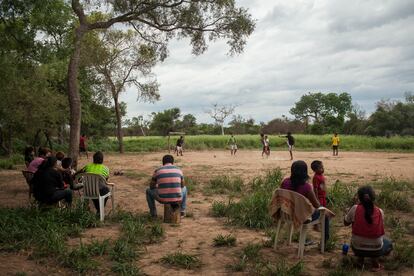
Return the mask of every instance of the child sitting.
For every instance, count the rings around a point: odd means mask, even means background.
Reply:
[[[65,184],[65,186],[69,185],[71,190],[78,190],[82,188],[83,186],[83,184],[79,183],[75,184],[73,180],[75,171],[71,169],[72,162],[72,158],[63,158],[62,163],[62,170],[60,170],[62,177],[63,180]]]
[[[315,173],[312,180],[313,187],[315,194],[318,199],[321,206],[326,207],[326,187],[325,178],[323,174],[324,173],[324,169],[322,161],[316,160],[311,163],[311,168],[314,172]]]

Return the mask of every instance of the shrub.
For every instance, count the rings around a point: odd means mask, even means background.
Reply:
[[[218,247],[222,246],[226,246],[230,247],[231,246],[235,246],[237,238],[231,235],[232,234],[224,235],[220,234],[214,238],[213,241],[214,246]]]
[[[346,184],[339,181],[336,181],[328,190],[327,194],[328,208],[336,210],[340,210],[351,206],[354,204],[357,190],[357,186],[352,184]]]
[[[161,258],[161,262],[167,264],[181,268],[188,269],[193,269],[201,267],[202,264],[200,260],[197,256],[188,254],[185,254],[181,252],[176,252],[174,253],[165,255],[165,256]]]
[[[221,176],[217,176],[215,177],[209,181],[208,185],[204,188],[204,192],[207,194],[218,194],[231,193],[236,194],[241,192],[243,187],[243,180],[239,177]]]

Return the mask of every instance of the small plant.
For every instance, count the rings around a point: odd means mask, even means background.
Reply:
[[[255,268],[255,274],[260,275],[268,275],[289,276],[294,276],[301,275],[304,269],[304,264],[300,261],[292,265],[289,265],[286,261],[282,259],[275,264],[270,262],[262,263],[258,263]]]
[[[165,264],[167,264],[181,268],[188,269],[192,270],[201,267],[202,264],[200,260],[197,256],[188,254],[185,254],[181,252],[174,252],[176,253],[168,254],[161,258],[161,262]]]
[[[330,227],[329,230],[329,239],[326,241],[325,246],[325,250],[329,252],[334,250],[334,249],[338,247],[338,241],[339,237],[338,237],[337,233],[333,227]]]
[[[414,244],[408,241],[403,241],[395,243],[393,251],[392,258],[387,259],[385,264],[385,268],[388,270],[396,270],[404,266],[410,268],[414,268]]]
[[[115,273],[122,275],[130,275],[132,276],[145,275],[145,274],[141,272],[139,268],[137,267],[132,263],[115,262],[112,267],[111,270]]]
[[[351,206],[354,204],[357,189],[356,185],[352,185],[343,183],[339,181],[337,181],[328,189],[327,196],[328,206],[330,209],[337,210],[342,210]]]
[[[214,201],[212,204],[212,216],[215,217],[225,217],[227,213],[228,208],[226,203],[222,201]]]
[[[262,249],[262,245],[260,244],[254,244],[250,243],[245,247],[243,248],[242,252],[242,256],[244,256],[249,260],[251,261],[260,258],[260,250]]]
[[[195,191],[196,191],[197,187],[198,187],[198,183],[194,178],[190,177],[185,177],[184,181],[185,185],[187,188],[188,193],[190,194]]]
[[[237,194],[241,192],[243,188],[244,184],[242,179],[239,177],[221,176],[217,176],[215,177],[209,181],[208,185],[205,187],[204,192],[207,194],[219,194],[228,193]]]
[[[377,201],[379,205],[383,207],[388,209],[401,211],[408,212],[412,211],[412,208],[409,200],[408,193],[404,192],[395,191],[387,189],[383,189],[378,195],[378,197]]]
[[[214,238],[213,241],[214,246],[218,247],[222,246],[226,246],[230,247],[231,246],[235,246],[237,238],[231,235],[232,234],[224,235],[220,234]]]
[[[385,219],[385,225],[391,229],[391,239],[395,241],[396,241],[402,238],[408,231],[408,222],[404,221],[397,217],[393,216],[387,216]]]

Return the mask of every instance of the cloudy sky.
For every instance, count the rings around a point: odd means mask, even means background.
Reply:
[[[128,105],[128,117],[148,114],[179,106],[183,114],[193,113],[199,122],[213,122],[205,112],[213,103],[234,104],[238,106],[235,113],[244,117],[266,122],[283,114],[289,116],[289,110],[302,95],[308,92],[347,92],[351,94],[354,101],[369,113],[375,110],[375,103],[381,99],[402,99],[405,91],[414,91],[414,0],[280,0],[238,0],[238,4],[248,9],[257,21],[256,30],[248,40],[245,50],[242,54],[232,57],[227,56],[228,49],[224,41],[211,44],[208,51],[204,54],[196,57],[191,54],[191,48],[187,41],[173,41],[170,45],[170,56],[165,62],[157,66],[154,71],[160,84],[161,100],[155,104],[136,102],[136,94],[131,88],[121,97]]]

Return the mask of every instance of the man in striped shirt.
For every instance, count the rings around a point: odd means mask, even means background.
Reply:
[[[146,191],[146,197],[151,216],[156,217],[157,215],[155,200],[162,204],[171,204],[173,208],[178,206],[180,203],[181,207],[181,216],[184,217],[185,215],[187,191],[186,187],[184,185],[184,177],[182,171],[177,167],[173,165],[174,159],[172,155],[165,155],[162,160],[163,165],[154,172],[150,185],[150,186]]]

